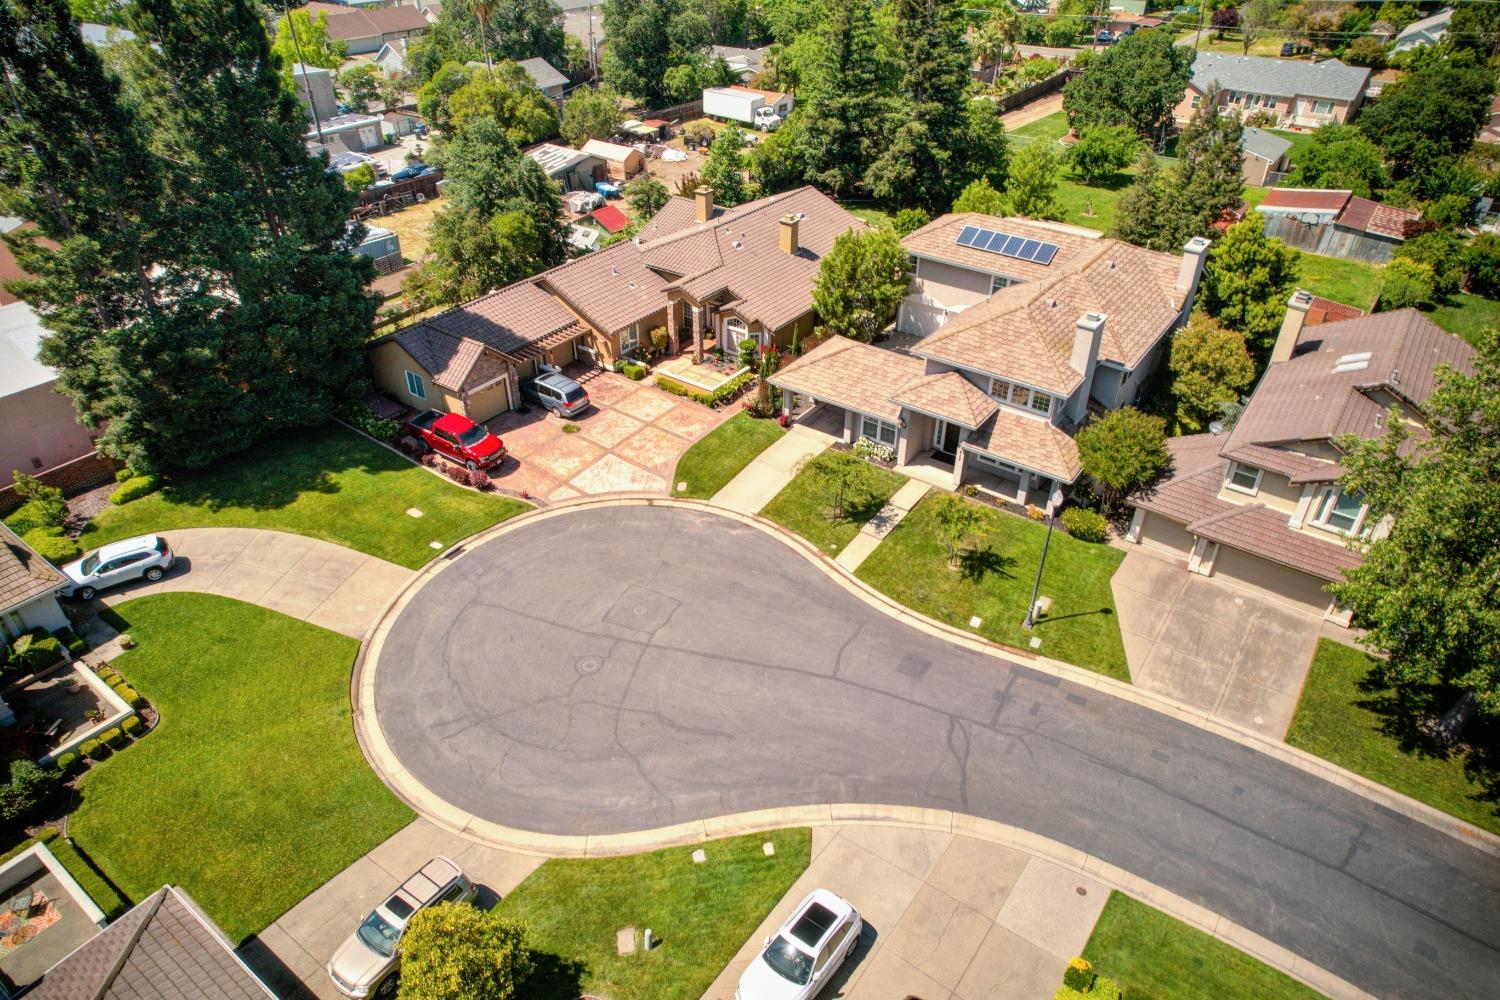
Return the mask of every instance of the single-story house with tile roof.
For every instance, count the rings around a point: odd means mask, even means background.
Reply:
[[[627,180],[646,170],[644,157],[640,152],[632,147],[591,138],[580,147],[584,153],[597,157],[605,162],[609,177],[616,180]]]
[[[1348,123],[1362,104],[1371,74],[1370,68],[1348,66],[1336,59],[1310,61],[1199,52],[1193,64],[1192,75],[1184,96],[1173,113],[1179,126],[1187,122],[1209,92],[1219,87],[1219,105],[1249,114],[1265,110],[1276,115],[1279,127],[1292,126],[1314,128],[1326,123]]]
[[[571,83],[568,78],[544,59],[537,57],[520,60],[518,64],[532,80],[538,89],[548,98],[555,101],[560,100]]]
[[[326,14],[329,39],[345,42],[347,54],[352,56],[378,52],[387,43],[424,34],[431,26],[425,15],[414,7],[406,6],[388,7],[356,10],[345,6]]]
[[[771,377],[790,407],[807,401],[844,411],[845,439],[867,438],[891,448],[898,466],[935,464],[949,471],[952,486],[967,482],[1023,504],[1071,486],[1082,470],[1073,435],[1094,409],[1113,409],[1133,401],[1141,383],[1158,364],[1169,337],[1190,311],[1208,247],[1206,239],[1191,240],[1181,257],[1151,251],[1069,226],[964,213],[943,216],[902,239],[911,259],[912,290],[898,315],[897,330],[922,338],[901,353],[839,339],[826,342]]]
[[[276,996],[242,961],[222,931],[181,888],[168,885],[156,891],[53,966],[26,995],[34,1000],[192,1000],[276,1000]]]
[[[1393,52],[1402,52],[1425,45],[1436,44],[1446,38],[1454,12],[1452,8],[1444,8],[1438,12],[1413,22],[1396,34],[1392,48]]]
[[[540,165],[548,177],[559,182],[565,193],[579,190],[592,191],[594,183],[608,176],[608,165],[606,160],[595,154],[552,143],[543,143],[526,149],[526,154]]]
[[[1289,245],[1321,254],[1382,264],[1389,261],[1396,245],[1404,241],[1409,226],[1420,220],[1420,212],[1391,206],[1356,196],[1346,190],[1276,188],[1269,191],[1256,210],[1264,216],[1267,234],[1281,239]]]
[[[69,622],[57,601],[58,591],[69,582],[59,570],[38,554],[7,526],[0,524],[0,639],[7,643],[31,629],[43,629],[50,631],[68,626]]]
[[[866,225],[816,189],[805,187],[726,209],[714,205],[712,190],[705,187],[692,199],[675,197],[643,226],[636,238],[575,259],[371,343],[369,354],[374,381],[388,393],[408,406],[449,410],[483,421],[518,403],[518,381],[534,374],[537,359],[560,366],[579,359],[608,363],[641,347],[654,329],[665,328],[672,354],[690,344],[699,359],[710,337],[733,358],[744,340],[783,347],[810,335],[817,320],[811,297],[821,259],[841,232]]]
[[[1231,431],[1169,439],[1172,463],[1160,481],[1129,498],[1135,510],[1126,539],[1182,560],[1189,572],[1213,576],[1346,626],[1350,611],[1338,606],[1324,588],[1362,560],[1357,543],[1387,534],[1389,523],[1376,523],[1362,497],[1342,490],[1340,436],[1378,437],[1393,406],[1414,432],[1407,445],[1415,448],[1431,434],[1422,413],[1442,365],[1473,373],[1475,350],[1411,309],[1313,324],[1314,297],[1300,290],[1292,298],[1266,372]]]
[[[1292,141],[1263,129],[1252,127],[1244,127],[1240,144],[1242,154],[1242,176],[1246,184],[1264,187],[1274,182],[1270,175],[1283,173],[1291,168],[1286,155],[1292,147]]]

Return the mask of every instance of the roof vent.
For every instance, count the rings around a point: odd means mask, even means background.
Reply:
[[[1373,356],[1372,352],[1367,351],[1357,353],[1342,355],[1336,361],[1333,368],[1333,373],[1348,373],[1363,370],[1368,368]]]
[[[1108,270],[1112,271],[1116,269],[1116,264],[1114,260],[1110,258],[1107,263]]]
[[[628,288],[634,289],[638,286],[633,280],[628,283]]]
[[[1399,369],[1394,369],[1391,374],[1389,380],[1390,384],[1394,386],[1399,386],[1401,383],[1401,374]]]
[[[742,243],[738,240],[734,240],[731,245],[734,249],[738,250],[742,248]]]
[[[620,273],[617,266],[611,266],[611,275],[617,277]]]

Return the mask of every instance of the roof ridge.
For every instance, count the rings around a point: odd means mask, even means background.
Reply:
[[[1268,509],[1264,503],[1256,503],[1245,505],[1235,505],[1228,509],[1187,524],[1188,530],[1193,531],[1245,514],[1259,510],[1264,510]]]
[[[655,249],[670,245],[689,236],[695,236],[757,213],[764,209],[805,191],[817,189],[811,185],[803,185],[801,187],[778,193],[732,208],[725,207],[725,214],[719,218],[701,222],[695,220],[691,227],[669,235],[639,248],[643,250],[648,248]]]

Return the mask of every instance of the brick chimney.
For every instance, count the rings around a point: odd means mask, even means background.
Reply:
[[[1202,237],[1194,237],[1185,244],[1183,254],[1180,260],[1178,276],[1175,285],[1176,290],[1183,293],[1182,316],[1186,316],[1190,313],[1204,268],[1210,241]]]
[[[796,255],[799,249],[799,224],[803,217],[800,212],[783,216],[780,220],[779,232],[780,236],[780,250],[789,255]]]
[[[1301,332],[1304,326],[1313,297],[1305,290],[1298,289],[1291,296],[1285,316],[1271,353],[1270,362],[1275,363],[1288,360],[1292,357]]]
[[[1101,344],[1103,328],[1107,317],[1105,313],[1087,312],[1079,318],[1076,325],[1074,342],[1069,364],[1084,377],[1074,404],[1067,416],[1074,423],[1080,422],[1086,412]]]
[[[706,223],[710,220],[714,212],[714,192],[712,188],[706,185],[702,185],[694,190],[696,209],[696,220],[700,223]]]

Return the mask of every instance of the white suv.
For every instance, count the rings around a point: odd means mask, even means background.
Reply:
[[[767,939],[764,950],[752,962],[740,979],[735,1000],[810,1000],[818,995],[856,946],[862,929],[862,918],[850,903],[828,890],[816,889],[802,901],[776,934]]]
[[[174,565],[175,557],[164,538],[151,534],[104,546],[92,554],[61,567],[69,583],[61,592],[62,596],[87,601],[93,599],[100,590],[131,580],[141,578],[153,583],[159,581]]]

